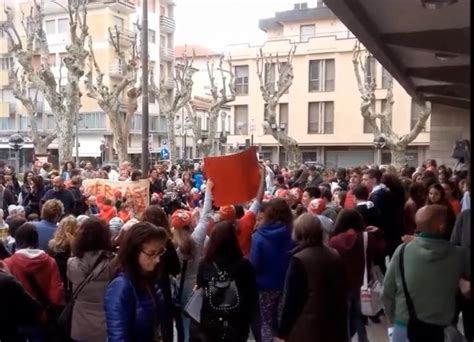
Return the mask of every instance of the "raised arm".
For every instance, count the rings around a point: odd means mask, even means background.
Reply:
[[[212,192],[213,184],[211,180],[207,180],[206,191],[203,207],[198,223],[191,236],[191,237],[195,242],[198,246],[202,246],[204,244],[206,236],[208,223],[212,208]]]

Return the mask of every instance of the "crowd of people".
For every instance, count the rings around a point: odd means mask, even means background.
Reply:
[[[455,172],[431,159],[418,169],[369,166],[331,169],[302,166],[296,171],[266,162],[260,165],[260,186],[252,201],[216,207],[213,198],[214,182],[206,177],[200,164],[182,168],[166,163],[156,163],[148,173],[150,204],[143,213],[136,212],[133,200],[117,192],[111,197],[87,194],[82,185],[83,180],[97,178],[133,182],[144,178],[142,172],[126,161],[117,168],[108,165],[97,170],[90,162],[66,162],[61,170],[53,170],[51,164],[36,160],[31,171],[25,172],[20,182],[13,167],[0,162],[0,335],[0,341],[162,341],[245,342],[252,335],[257,342],[294,341],[348,342],[356,335],[359,342],[368,342],[367,324],[389,321],[392,342],[409,342],[413,306],[418,320],[440,328],[456,325],[461,311],[465,336],[470,342],[474,339],[470,281],[470,182],[468,172]],[[361,313],[361,291],[365,275],[372,266],[377,266],[383,275],[382,310],[368,317]],[[197,301],[199,318],[190,313]],[[431,341],[443,341],[434,332]],[[413,305],[408,305],[407,292]]]

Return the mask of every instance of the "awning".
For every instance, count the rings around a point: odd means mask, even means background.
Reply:
[[[367,0],[324,0],[326,4],[373,55],[404,88],[414,98],[462,108],[470,108],[470,0]],[[428,8],[431,3],[445,3],[444,7],[433,9]]]

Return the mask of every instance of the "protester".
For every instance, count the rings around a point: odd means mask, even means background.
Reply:
[[[68,215],[69,214],[74,214],[73,210],[74,208],[74,200],[71,192],[64,187],[64,182],[62,178],[58,176],[54,177],[52,182],[53,188],[47,191],[41,201],[43,203],[49,200],[54,199],[58,200],[62,203],[64,210],[64,214]]]
[[[146,222],[135,225],[127,231],[119,249],[118,260],[118,275],[108,284],[105,295],[105,314],[107,325],[107,342],[136,341],[155,341],[158,333],[157,328],[164,318],[161,314],[164,310],[160,298],[157,283],[157,267],[164,252],[168,234],[164,228],[158,227]]]
[[[39,237],[39,249],[46,251],[48,250],[48,243],[53,237],[55,233],[57,228],[57,224],[60,218],[64,212],[64,208],[62,203],[59,200],[53,199],[49,200],[43,205],[41,213],[41,219],[39,222],[35,222],[32,224],[36,227]]]
[[[405,226],[405,230],[404,234],[409,235],[414,235],[416,228],[415,217],[416,213],[419,209],[425,205],[427,194],[426,188],[424,187],[422,183],[416,182],[410,186],[409,193],[409,198],[405,205],[404,210]]]
[[[75,293],[75,301],[71,324],[71,338],[75,341],[105,341],[107,336],[106,331],[106,324],[104,308],[104,298],[105,290],[115,274],[115,257],[112,251],[111,236],[109,229],[102,221],[97,218],[88,218],[81,226],[75,237],[72,250],[74,256],[67,261],[67,277],[72,286],[72,293]]]
[[[224,311],[215,308],[219,304],[218,299],[205,295],[201,312],[201,320],[200,329],[203,335],[203,342],[223,341],[244,342],[248,341],[249,329],[254,315],[259,313],[256,308],[258,298],[255,274],[252,265],[243,255],[235,233],[235,226],[230,221],[218,222],[212,231],[203,261],[200,263],[197,275],[197,287],[205,289],[207,294],[215,287],[214,282],[217,277],[226,277],[227,281],[235,282],[236,287],[227,300],[235,304]]]
[[[403,273],[408,291],[416,312],[416,317],[423,322],[444,326],[450,325],[454,317],[456,292],[461,278],[463,263],[461,250],[445,240],[447,211],[446,207],[436,204],[423,207],[416,213],[416,224],[420,234],[410,242],[398,247],[394,254],[387,271],[384,282],[383,297],[386,315],[393,328],[392,342],[407,342],[407,325],[409,318],[406,295],[402,283],[401,255],[403,252]],[[444,341],[444,336],[425,336],[426,341]]]
[[[275,198],[267,203],[263,213],[264,217],[263,223],[252,236],[252,241],[249,258],[253,265],[256,273],[259,292],[259,300],[261,315],[261,337],[264,342],[271,341],[276,334],[277,324],[277,320],[285,278],[286,270],[288,266],[290,256],[290,252],[295,245],[291,240],[291,233],[293,222],[293,216],[291,210],[285,200],[279,198]]]
[[[350,176],[348,188],[349,190],[343,205],[344,208],[352,208],[356,205],[353,202],[352,189],[357,185],[361,184],[362,180],[362,170],[359,168],[355,168],[350,172]]]
[[[287,273],[283,301],[283,307],[278,329],[277,336],[285,341],[306,342],[315,341],[336,342],[348,340],[347,301],[345,300],[346,286],[343,263],[341,258],[336,251],[325,246],[322,242],[323,234],[320,221],[309,214],[304,214],[295,221],[293,232],[293,238],[299,245],[293,250]],[[325,304],[330,302],[331,310],[327,310]]]

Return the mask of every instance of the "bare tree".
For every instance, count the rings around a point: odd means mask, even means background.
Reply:
[[[170,159],[171,163],[174,163],[176,159],[175,121],[177,113],[190,102],[192,94],[193,82],[192,78],[194,73],[197,70],[192,67],[194,56],[194,51],[193,53],[193,57],[189,58],[184,50],[182,58],[182,63],[176,64],[174,68],[174,79],[175,89],[171,94],[165,89],[163,77],[159,89],[154,81],[153,72],[151,72],[150,79],[150,91],[159,95],[157,96],[159,103],[160,111],[165,114],[167,123],[167,129],[170,152]]]
[[[62,86],[62,75],[63,61],[60,61],[59,76],[57,80],[48,62],[49,54],[47,39],[43,26],[43,15],[41,5],[35,1],[27,17],[23,12],[21,22],[26,37],[24,43],[14,23],[14,14],[6,10],[8,20],[2,24],[2,29],[6,34],[12,46],[11,51],[15,60],[16,67],[12,67],[9,73],[14,95],[25,107],[30,123],[30,131],[36,154],[45,154],[49,144],[58,136],[59,156],[60,161],[72,159],[74,119],[80,107],[80,99],[79,80],[82,74],[84,60],[87,56],[81,51],[81,45],[87,35],[86,19],[87,15],[87,0],[68,0],[68,12],[70,16],[70,26],[71,42],[66,48],[71,55],[64,60],[64,65],[67,70],[67,84]],[[50,106],[57,127],[54,132],[46,133],[39,132],[36,115],[38,92],[44,97]],[[35,93],[35,97],[31,97],[31,89]]]
[[[416,123],[409,133],[401,136],[393,130],[392,121],[394,99],[393,98],[393,77],[387,74],[387,90],[385,107],[381,113],[375,113],[375,106],[376,99],[375,94],[376,85],[374,77],[369,77],[370,69],[369,59],[374,57],[367,51],[361,51],[360,42],[357,41],[354,47],[352,61],[359,91],[362,99],[361,107],[361,114],[373,130],[374,138],[385,138],[386,146],[390,149],[391,155],[392,165],[399,169],[406,164],[406,159],[405,154],[407,146],[416,139],[419,134],[425,127],[427,121],[431,113],[431,102],[418,103],[419,107],[423,109]]]
[[[296,49],[296,45],[293,45],[283,61],[277,53],[274,57],[270,54],[266,56],[260,48],[256,59],[257,69],[257,74],[259,79],[262,96],[266,104],[266,119],[264,123],[264,128],[270,130],[272,135],[287,153],[289,166],[293,168],[299,167],[302,161],[302,156],[297,141],[285,132],[281,132],[276,117],[277,107],[282,96],[288,91],[292,84],[294,76],[292,63]],[[278,79],[276,79],[275,71],[273,69],[273,64],[276,69],[278,74]],[[265,75],[266,71],[270,74]]]
[[[220,111],[224,105],[235,100],[236,94],[233,69],[231,57],[230,55],[227,60],[228,70],[225,70],[223,66],[224,59],[224,55],[219,55],[217,69],[219,71],[222,82],[222,86],[220,89],[216,84],[215,76],[216,64],[216,60],[208,58],[207,67],[210,84],[210,88],[212,99],[209,110],[209,124],[208,131],[209,135],[207,140],[202,144],[201,148],[205,156],[211,154],[217,154],[218,148],[216,141],[217,129],[217,125]],[[229,81],[227,84],[227,73],[229,77]]]
[[[134,33],[133,37],[123,37],[124,34],[115,25],[114,29],[109,28],[109,39],[114,48],[118,63],[116,72],[120,75],[120,82],[107,85],[104,81],[104,74],[101,70],[94,55],[92,39],[89,39],[89,70],[86,76],[86,82],[87,96],[95,99],[100,107],[106,114],[109,120],[114,137],[114,145],[120,164],[124,161],[128,160],[128,142],[131,121],[138,107],[138,99],[141,95],[142,90],[138,75],[140,68],[140,53],[137,45],[138,39],[138,32]],[[128,52],[122,50],[122,39],[126,39],[130,40],[130,46]],[[93,73],[96,72],[95,83]]]
[[[209,150],[209,144],[203,144],[203,140],[201,139],[202,135],[201,123],[202,115],[198,111],[196,106],[190,100],[186,106],[186,110],[187,114],[186,121],[191,122],[191,126],[193,133],[193,139],[194,145],[199,152],[200,150],[200,155],[209,155],[210,151]]]

